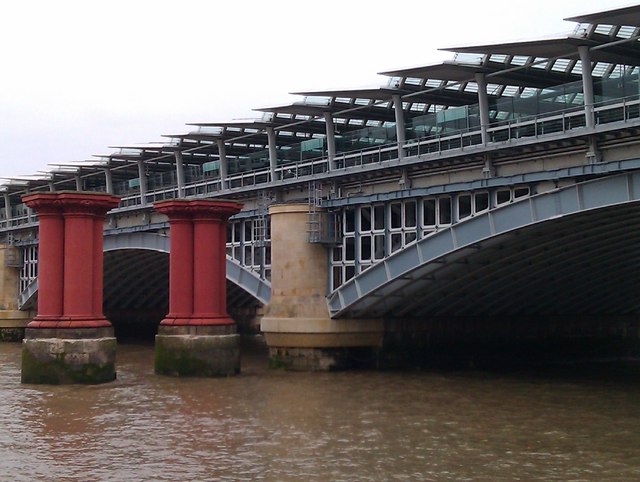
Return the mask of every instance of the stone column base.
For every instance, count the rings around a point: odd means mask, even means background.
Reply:
[[[16,310],[0,310],[0,342],[19,342],[24,338],[25,328],[34,315],[33,312]]]
[[[116,376],[115,366],[116,340],[113,336],[113,328],[91,329],[87,330],[61,329],[31,329],[27,328],[23,342],[22,359],[22,372],[21,379],[22,383],[45,384],[98,384],[115,380]]]
[[[161,375],[183,377],[218,377],[235,375],[240,372],[240,361],[239,338],[237,334],[235,325],[203,326],[169,326],[161,325],[155,340],[155,373]]]
[[[373,346],[356,347],[318,348],[285,348],[269,347],[269,368],[296,371],[338,371],[356,368],[377,368],[378,348]]]
[[[382,320],[373,319],[351,320],[334,320],[327,318],[293,318],[263,317],[261,325],[269,351],[269,367],[305,371],[321,371],[340,370],[356,367],[372,367],[376,365],[377,351],[382,344],[384,330]]]

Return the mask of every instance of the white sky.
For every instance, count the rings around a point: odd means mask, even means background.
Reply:
[[[373,0],[262,0],[210,1],[202,0],[82,0],[0,0],[0,177],[27,175],[50,169],[49,163],[67,163],[114,151],[107,146],[162,141],[161,135],[187,132],[186,123],[224,120],[261,116],[253,109],[297,100],[287,93],[304,90],[381,85],[388,79],[375,74],[381,71],[428,64],[452,58],[453,52],[439,52],[438,48],[540,37],[571,31],[576,24],[561,20],[566,17],[629,5],[629,0],[511,0],[479,1]]]

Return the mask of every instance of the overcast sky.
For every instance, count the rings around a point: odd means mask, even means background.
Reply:
[[[629,5],[630,1],[600,0],[413,1],[409,0],[235,1],[164,0],[44,1],[0,1],[0,178],[27,175],[51,169],[50,164],[80,161],[113,151],[109,146],[160,141],[162,135],[187,132],[186,123],[226,120],[261,116],[251,110],[297,100],[287,93],[305,90],[382,85],[387,79],[375,73],[402,67],[424,65],[452,58],[453,54],[437,48],[542,37],[571,31],[576,24],[561,20],[566,17]]]

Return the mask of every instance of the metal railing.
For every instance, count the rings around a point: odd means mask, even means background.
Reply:
[[[307,181],[330,172],[345,172],[367,165],[377,164],[383,167],[385,163],[399,160],[399,145],[395,142],[375,147],[340,153],[334,157],[332,170],[328,157],[322,157],[280,165],[274,170],[275,180],[269,167],[230,175],[223,179],[211,177],[192,182],[184,186],[184,196],[202,196],[222,192],[231,193],[235,190],[267,184],[277,181],[302,180]],[[585,109],[581,106],[564,110],[541,114],[492,124],[487,130],[487,139],[490,144],[509,143],[523,139],[535,139],[586,127]],[[406,157],[440,156],[446,152],[462,151],[470,147],[483,147],[481,129],[475,128],[436,134],[406,141],[402,147]],[[640,118],[640,99],[636,96],[595,103],[593,110],[595,125],[601,125],[619,122],[623,124]],[[143,200],[139,192],[133,192],[122,195],[120,206],[116,210],[151,204],[157,201],[179,197],[178,185],[173,184],[147,192]],[[0,219],[0,230],[36,222],[35,215],[27,210],[18,210],[21,212],[10,219]]]

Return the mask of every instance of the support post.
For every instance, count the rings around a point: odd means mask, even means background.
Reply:
[[[580,45],[578,49],[581,62],[584,103],[585,115],[585,123],[586,127],[591,128],[595,126],[594,113],[593,109],[594,107],[594,94],[592,72],[591,57],[589,51],[589,47],[585,45]]]
[[[183,161],[182,151],[175,150],[176,172],[176,177],[178,192],[178,198],[182,198],[185,197],[185,181]]]
[[[110,169],[108,168],[103,169],[105,176],[106,193],[114,195],[114,190],[112,174]]]
[[[398,148],[398,159],[402,160],[405,156],[404,146],[406,142],[406,131],[403,107],[401,97],[400,95],[394,95],[392,96],[394,107],[396,128],[396,132]]]
[[[26,326],[34,315],[32,312],[18,309],[18,301],[20,294],[20,284],[19,279],[20,275],[19,260],[22,255],[21,249],[9,244],[0,244],[0,342],[21,342],[24,336]]]
[[[273,127],[267,127],[266,130],[268,138],[269,159],[270,167],[271,181],[275,181],[278,180],[277,172],[276,171],[278,162],[277,155],[276,133]]]
[[[7,226],[9,226],[12,218],[12,214],[10,196],[7,192],[3,193],[4,204],[5,214],[5,218],[7,222]]]
[[[228,186],[228,180],[227,182],[228,174],[228,163],[226,155],[226,146],[223,139],[217,139],[217,143],[220,166],[219,174],[220,176],[221,189],[225,190]]]
[[[335,138],[335,125],[332,116],[330,112],[324,112],[324,116],[326,133],[327,148],[328,162],[328,171],[334,171],[336,167],[335,164],[336,149]]]
[[[238,338],[235,322],[228,316],[226,306],[226,271],[225,246],[227,219],[241,210],[242,204],[230,201],[206,200],[170,200],[154,204],[155,209],[169,218],[171,246],[170,251],[170,301],[169,312],[160,325],[156,339],[155,371],[159,374],[173,376],[225,376],[237,374],[240,369]]]
[[[147,181],[145,167],[143,160],[138,160],[137,162],[139,181],[139,190],[141,198],[141,205],[144,206],[147,204],[146,196],[147,194]]]
[[[102,314],[102,229],[106,212],[119,204],[119,198],[103,193],[63,191],[56,193],[42,193],[23,196],[23,203],[37,211],[40,222],[39,231],[39,273],[38,314],[26,327],[22,358],[22,383],[62,384],[67,383],[102,383],[115,379],[115,356],[116,342],[111,324]]]
[[[482,144],[486,146],[489,142],[488,135],[488,127],[490,122],[487,92],[487,84],[485,74],[481,73],[475,73],[475,79],[478,86],[478,98],[480,122]]]

